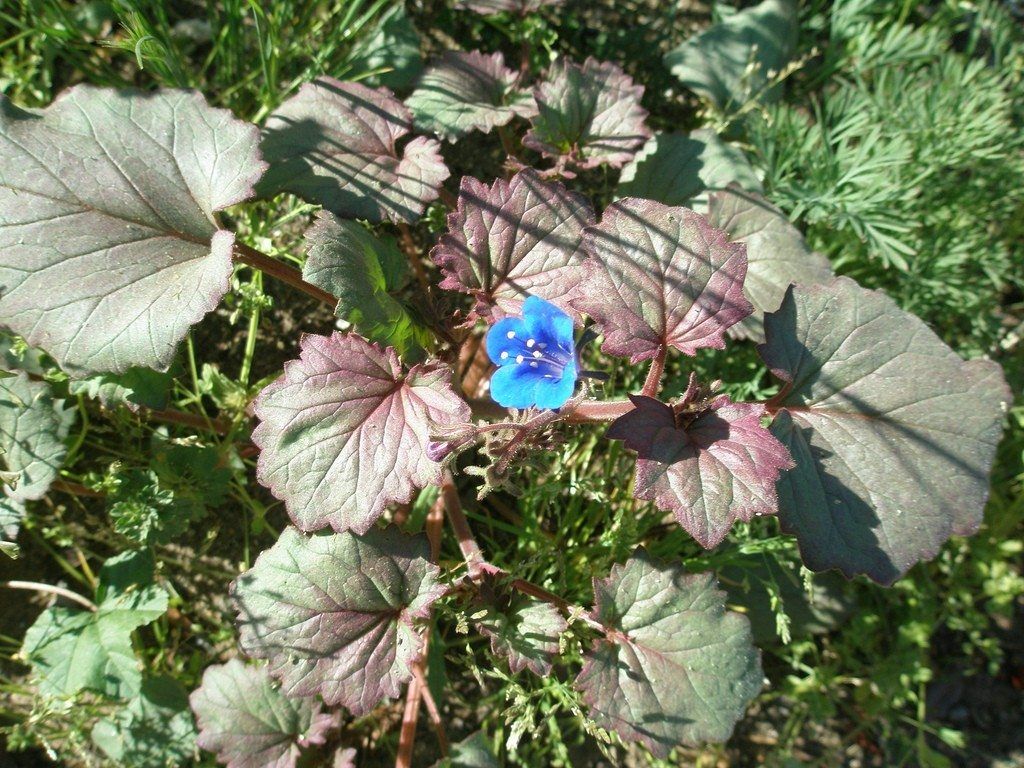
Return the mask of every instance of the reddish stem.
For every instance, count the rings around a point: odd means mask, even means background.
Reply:
[[[233,427],[229,421],[180,411],[164,409],[166,410],[146,410],[145,413],[147,417],[157,421],[182,425],[214,432],[221,435],[229,435]]]
[[[101,491],[95,490],[78,483],[61,479],[56,479],[51,485],[49,490],[66,493],[73,495],[98,498],[102,498],[107,495]]]
[[[236,242],[234,246],[234,255],[240,261],[290,285],[318,300],[328,304],[333,308],[337,305],[337,298],[328,292],[304,280],[299,270],[258,251],[243,243]]]
[[[660,389],[661,381],[664,371],[667,355],[667,348],[662,345],[656,357],[651,361],[651,365],[641,391],[646,397],[656,398]]]

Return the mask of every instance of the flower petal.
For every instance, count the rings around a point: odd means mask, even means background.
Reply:
[[[507,365],[498,369],[491,377],[490,386],[491,397],[500,405],[507,408],[513,408],[524,409],[535,405],[539,379],[528,366],[518,365]]]
[[[550,343],[555,343],[567,350],[573,350],[573,321],[566,313],[553,304],[535,296],[529,296],[524,303],[523,312],[526,329],[531,337]]]
[[[571,361],[566,367],[560,379],[552,379],[540,378],[537,382],[533,392],[534,404],[537,408],[554,410],[564,405],[573,394],[577,377],[575,361]]]

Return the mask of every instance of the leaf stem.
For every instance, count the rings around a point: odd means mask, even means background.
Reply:
[[[96,612],[98,608],[95,603],[81,595],[65,588],[38,582],[11,580],[13,581],[0,582],[0,587],[4,587],[14,589],[19,589],[30,590],[52,594],[60,596],[82,605],[92,612]]]
[[[267,274],[297,289],[318,300],[328,304],[333,308],[337,305],[337,298],[328,292],[304,280],[300,271],[269,256],[243,243],[235,242],[234,247],[234,254],[238,260]]]
[[[143,413],[149,418],[162,422],[182,425],[214,432],[221,435],[228,435],[233,430],[230,422],[221,419],[174,410],[167,409],[161,410],[147,410]]]
[[[95,490],[78,483],[61,479],[57,479],[51,484],[50,489],[54,491],[61,492],[77,496],[83,496],[99,498],[103,498],[107,495],[101,491]]]
[[[660,389],[661,381],[664,371],[667,355],[667,347],[662,346],[659,351],[656,357],[651,361],[651,365],[641,391],[644,396],[656,398]]]

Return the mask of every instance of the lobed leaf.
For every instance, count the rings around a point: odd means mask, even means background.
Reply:
[[[187,765],[196,758],[196,732],[189,709],[187,694],[179,682],[170,676],[160,676],[143,680],[138,696],[111,717],[100,720],[93,728],[91,734],[92,739],[115,765],[131,766],[135,768],[165,768],[170,765]]]
[[[578,294],[581,266],[585,257],[582,246],[583,228],[594,223],[594,213],[587,200],[556,182],[543,181],[531,168],[514,175],[511,180],[497,179],[489,186],[471,177],[463,177],[456,209],[448,215],[448,231],[440,237],[430,255],[443,273],[442,288],[468,293],[476,297],[475,314],[496,319],[506,314],[519,314],[528,295],[535,295],[568,310],[570,300]]]
[[[190,695],[189,701],[199,726],[198,745],[203,749],[216,753],[218,760],[230,768],[297,768],[304,747],[324,744],[328,733],[336,724],[338,718],[322,712],[320,703],[312,698],[286,697],[271,678],[265,665],[247,666],[238,659],[232,659],[225,664],[209,666],[204,672],[201,686]]]
[[[506,67],[501,53],[485,54],[478,51],[468,52],[449,51],[425,72],[415,90],[406,100],[406,105],[412,112],[417,130],[434,132],[443,138],[453,141],[475,130],[489,133],[493,128],[505,125],[516,116],[530,117],[537,111],[531,94],[517,89],[518,75]]]
[[[664,57],[665,64],[675,76],[693,91],[712,102],[719,110],[736,109],[751,97],[766,104],[777,99],[778,89],[772,88],[765,90],[769,72],[778,72],[787,64],[795,47],[799,27],[795,0],[764,0],[760,4],[741,10],[682,43]]]
[[[7,471],[19,475],[15,486],[3,488],[4,495],[18,503],[41,498],[58,475],[67,452],[65,441],[75,418],[76,410],[64,406],[64,400],[54,398],[49,383],[31,380],[26,372],[19,372],[16,376],[0,379],[0,460]]]
[[[320,205],[344,218],[363,218],[375,221],[413,222],[419,218],[427,204],[437,199],[442,182],[449,176],[436,140],[419,137],[411,140],[400,153],[396,143],[411,130],[411,113],[386,88],[372,89],[357,83],[345,83],[323,76],[305,85],[268,118],[261,147],[270,166],[258,189],[264,198],[286,191]]]
[[[427,447],[433,432],[467,423],[470,408],[450,387],[450,369],[439,363],[418,364],[405,374],[393,349],[382,349],[357,336],[336,333],[331,336],[304,335],[300,343],[300,360],[287,362],[284,374],[261,392],[253,408],[260,423],[252,434],[253,441],[261,450],[257,467],[257,479],[285,502],[290,516],[301,530],[312,531],[330,525],[337,530],[368,531],[389,503],[407,503],[416,489],[440,482],[441,465],[427,457]]]
[[[653,501],[659,509],[673,514],[678,522],[705,548],[710,549],[722,542],[736,520],[749,521],[755,516],[775,514],[779,508],[775,488],[781,470],[795,466],[785,448],[760,422],[767,410],[760,404],[734,403],[724,394],[690,412],[676,408],[649,397],[630,395],[635,408],[612,423],[607,432],[608,438],[624,440],[626,446],[638,453],[634,493],[635,498]]]
[[[155,563],[150,550],[135,550],[107,559],[100,572],[95,601],[98,607],[95,612],[56,606],[46,609],[25,634],[22,651],[40,679],[40,690],[48,696],[70,696],[85,688],[111,697],[130,698],[138,693],[141,681],[140,666],[131,644],[131,632],[159,618],[167,610],[168,594],[153,582]]]
[[[591,616],[606,628],[606,637],[598,638],[585,654],[584,666],[575,683],[597,724],[615,731],[626,741],[643,743],[657,758],[667,758],[671,749],[679,744],[694,745],[704,741],[725,741],[763,683],[759,653],[751,642],[750,624],[743,615],[725,611],[724,593],[715,588],[714,574],[684,574],[682,567],[659,564],[640,547],[625,564],[614,566],[608,579],[594,579],[595,603]]]
[[[0,324],[51,354],[68,371],[122,373],[135,366],[166,369],[187,329],[212,310],[229,287],[234,234],[216,227],[214,212],[248,198],[265,167],[258,153],[256,128],[234,119],[228,111],[210,108],[198,92],[167,90],[149,94],[79,85],[64,93],[44,111],[25,111],[0,98],[0,286]]]
[[[763,315],[777,310],[790,284],[808,285],[828,282],[834,274],[827,258],[813,251],[797,228],[791,224],[785,214],[757,193],[730,184],[726,189],[710,194],[708,217],[712,225],[727,232],[731,239],[745,244],[748,263],[744,292],[754,308],[753,313],[732,327],[729,333],[735,337],[763,341]]]
[[[560,636],[569,627],[558,609],[547,603],[524,597],[516,597],[506,609],[500,610],[494,606],[488,606],[486,613],[476,624],[481,633],[489,638],[492,652],[507,659],[512,673],[517,674],[527,668],[536,675],[545,676],[551,673],[551,658],[558,653]]]
[[[288,527],[275,545],[260,555],[252,569],[241,575],[231,587],[239,615],[240,645],[251,656],[268,659],[270,673],[281,680],[285,696],[321,696],[328,706],[342,704],[358,717],[366,714],[384,698],[397,698],[402,685],[411,678],[411,665],[422,653],[423,639],[415,626],[445,589],[436,581],[440,569],[428,561],[429,548],[425,536],[410,537],[392,528],[372,529],[360,537],[351,533],[306,536]]]
[[[824,285],[791,287],[777,312],[765,316],[766,343],[759,350],[772,372],[786,383],[781,393],[768,404],[777,414],[770,430],[787,446],[798,466],[778,483],[782,529],[796,534],[804,562],[813,570],[839,568],[849,579],[859,573],[889,585],[920,560],[933,558],[950,535],[969,535],[978,529],[989,488],[988,478],[1010,396],[999,364],[985,360],[963,361],[919,319],[904,311],[882,293],[864,289],[848,278],[836,278]]]
[[[523,145],[550,157],[582,169],[594,168],[606,164],[617,168],[630,161],[644,142],[652,135],[645,123],[648,112],[639,104],[644,88],[636,84],[617,65],[589,58],[581,65],[561,59],[553,65],[546,81],[538,85],[534,94],[538,112],[523,140]]]
[[[304,233],[308,257],[303,268],[303,279],[339,297],[335,313],[353,325],[359,332],[370,340],[395,347],[404,359],[420,353],[431,344],[431,335],[394,295],[407,284],[407,263],[393,237],[377,237],[357,222],[339,219],[329,212],[320,211],[313,225]]]
[[[168,402],[168,395],[173,379],[170,373],[146,368],[133,367],[121,374],[98,374],[85,379],[69,381],[69,392],[73,395],[83,394],[100,401],[104,408],[110,409],[122,405],[136,413],[142,408],[157,410],[166,409]]]
[[[705,213],[708,203],[707,192],[735,183],[744,189],[761,192],[762,188],[760,180],[741,149],[724,141],[714,131],[699,129],[687,134],[673,133],[656,135],[648,141],[630,163],[623,168],[616,194],[620,197],[634,197],[650,199],[672,206],[684,205]]]
[[[711,226],[706,218],[691,210],[666,206],[653,201],[627,198],[608,206],[600,223],[584,231],[584,247],[589,255],[579,297],[572,301],[573,307],[590,315],[605,336],[602,348],[607,354],[628,357],[635,363],[654,357],[670,346],[691,355],[702,347],[724,348],[724,331],[751,313],[752,307],[741,291],[747,266],[744,245],[729,242],[725,233]]]

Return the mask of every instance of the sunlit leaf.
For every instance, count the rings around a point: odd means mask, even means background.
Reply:
[[[445,589],[436,581],[440,569],[428,561],[429,549],[425,536],[411,537],[394,528],[372,529],[360,537],[350,533],[308,536],[288,527],[274,546],[260,555],[252,569],[241,575],[231,589],[239,612],[240,644],[248,655],[268,659],[270,672],[279,679],[287,696],[321,696],[328,705],[342,704],[358,717],[367,714],[382,698],[397,698],[402,685],[411,678],[411,665],[421,654],[423,641],[417,625]]]
[[[584,666],[576,682],[593,719],[601,726],[616,731],[625,741],[642,743],[656,756],[664,759],[675,745],[727,740],[749,703],[762,687],[760,655],[751,642],[750,624],[743,615],[725,611],[724,593],[715,588],[714,574],[685,574],[681,567],[657,563],[641,547],[625,564],[614,566],[608,578],[594,580],[595,606],[591,616],[608,629],[586,653]]]
[[[430,254],[445,276],[440,287],[472,294],[476,299],[475,312],[485,317],[519,314],[527,295],[535,295],[568,310],[570,301],[578,292],[583,260],[582,233],[584,227],[594,223],[594,213],[587,200],[556,182],[543,182],[533,170],[528,169],[515,174],[511,180],[497,179],[489,186],[469,176],[463,177],[456,210],[448,215],[448,232],[442,236]]]
[[[423,137],[413,138],[400,152],[395,144],[412,129],[411,114],[387,89],[373,89],[357,83],[344,83],[326,76],[306,84],[267,119],[262,149],[270,166],[258,189],[264,197],[287,191],[311,202],[318,203],[342,217],[411,222],[418,219],[428,203],[436,199],[449,172],[438,152],[440,142]]]
[[[761,183],[742,150],[724,141],[711,130],[699,129],[687,134],[658,134],[648,141],[632,161],[623,168],[617,190],[618,196],[646,198],[670,205],[685,205],[702,212],[707,211],[707,194],[709,190],[721,189],[734,182],[744,189],[758,191],[762,189]]]
[[[187,693],[178,681],[168,675],[143,680],[138,696],[131,699],[128,704],[111,717],[99,721],[92,730],[92,739],[115,765],[131,766],[135,768],[165,768],[172,765],[185,765],[196,758],[196,732],[190,711]]]
[[[403,89],[411,86],[422,70],[423,63],[420,51],[420,36],[409,18],[404,3],[395,3],[385,7],[369,35],[363,37],[357,42],[348,58],[349,72],[356,76],[366,72],[378,72],[359,81],[371,86],[384,86],[391,89]]]
[[[523,140],[524,145],[548,157],[559,159],[581,169],[594,168],[605,164],[618,168],[630,161],[651,134],[645,123],[648,112],[639,104],[644,88],[636,84],[617,65],[589,58],[581,65],[561,59],[553,65],[546,81],[537,86],[534,95],[538,112]]]
[[[608,206],[599,225],[587,229],[584,235],[588,272],[573,306],[591,316],[605,337],[602,349],[609,354],[631,358],[633,363],[655,357],[663,348],[672,347],[691,355],[702,347],[724,348],[724,331],[751,313],[751,305],[741,292],[747,264],[743,245],[729,242],[725,233],[711,226],[703,216],[683,207],[672,208],[650,200],[627,198]]]
[[[848,578],[861,573],[881,583],[890,584],[918,561],[933,558],[950,535],[969,535],[978,529],[989,488],[989,475],[1010,397],[1000,365],[986,360],[963,361],[921,321],[881,293],[864,289],[848,278],[837,278],[825,285],[790,288],[779,310],[765,317],[766,342],[759,350],[772,372],[785,382],[782,392],[768,404],[777,414],[771,430],[788,448],[797,464],[778,484],[782,529],[796,534],[804,562],[813,570],[839,568]]]
[[[167,610],[168,594],[153,582],[154,560],[150,550],[128,551],[107,560],[101,569],[95,599],[98,608],[95,612],[58,605],[45,610],[25,634],[22,652],[39,678],[40,690],[47,695],[69,696],[86,689],[114,697],[128,698],[137,694],[141,682],[140,665],[131,644],[132,631],[159,618]]]
[[[451,51],[445,53],[439,61],[427,69],[412,95],[406,100],[406,104],[412,111],[416,127],[422,131],[432,131],[449,140],[455,140],[475,130],[490,132],[493,128],[507,124],[514,116],[529,117],[537,111],[531,93],[514,88],[518,79],[517,74],[506,67],[501,53],[461,52]]]
[[[405,373],[393,348],[382,349],[357,336],[337,333],[329,337],[306,334],[301,341],[301,359],[287,363],[284,374],[260,393],[254,409],[260,421],[252,439],[261,449],[257,471],[258,479],[286,503],[291,519],[303,530],[312,531],[331,525],[337,530],[369,530],[388,504],[408,502],[416,489],[440,482],[441,465],[427,457],[427,446],[436,430],[467,423],[470,413],[468,405],[450,388],[450,369],[439,363],[418,364]]]
[[[714,104],[720,109],[735,108],[752,96],[765,103],[776,100],[778,88],[765,88],[771,71],[776,73],[788,63],[796,42],[798,25],[795,0],[764,0],[760,4],[737,12],[684,42],[665,56],[665,64],[685,85]]]
[[[705,548],[713,548],[723,540],[736,520],[749,521],[755,516],[776,514],[778,507],[775,485],[781,470],[794,466],[785,448],[761,423],[766,408],[760,404],[736,403],[723,395],[704,403],[681,402],[671,406],[649,397],[630,395],[635,409],[616,420],[607,430],[607,438],[621,440],[638,454],[634,492],[637,498],[653,501],[659,509],[672,513],[680,524]]]
[[[827,258],[811,250],[802,235],[783,213],[757,193],[731,186],[710,195],[708,217],[713,225],[726,231],[732,239],[745,244],[748,263],[744,292],[754,308],[754,312],[731,328],[729,333],[737,337],[763,340],[762,320],[764,313],[777,310],[790,284],[810,285],[829,281],[834,273]]]
[[[85,372],[124,372],[135,366],[166,369],[187,330],[215,307],[230,285],[233,233],[217,228],[212,213],[249,197],[265,166],[259,158],[256,127],[234,119],[228,111],[210,108],[199,93],[184,91],[118,91],[81,85],[66,92],[44,111],[23,111],[0,98],[0,286],[0,324],[53,355],[64,369]]]
[[[200,730],[198,741],[200,748],[216,753],[219,760],[229,768],[295,768],[303,754],[303,748],[324,743],[329,732],[336,724],[336,717],[321,712],[321,705],[313,698],[286,697],[271,678],[265,665],[248,666],[237,659],[232,659],[225,664],[209,666],[204,672],[201,686],[190,695],[189,700]]]
[[[392,237],[377,237],[357,222],[339,219],[331,213],[322,211],[305,235],[308,258],[303,269],[303,278],[338,297],[336,314],[354,325],[359,332],[370,340],[395,347],[405,360],[412,353],[419,353],[432,342],[429,331],[418,322],[394,295],[406,285],[408,278],[407,261]]]
[[[551,672],[551,658],[558,653],[560,636],[567,628],[567,624],[558,609],[549,604],[521,596],[514,596],[507,607],[488,606],[484,616],[475,621],[480,632],[490,638],[492,652],[507,659],[512,673],[516,674],[526,669],[542,677]]]
[[[27,373],[21,372],[16,376],[0,379],[0,461],[6,470],[19,475],[16,486],[2,489],[7,496],[18,501],[37,499],[42,497],[57,477],[67,452],[65,440],[74,421],[76,410],[65,406],[63,400],[54,398],[49,383],[31,380]]]

